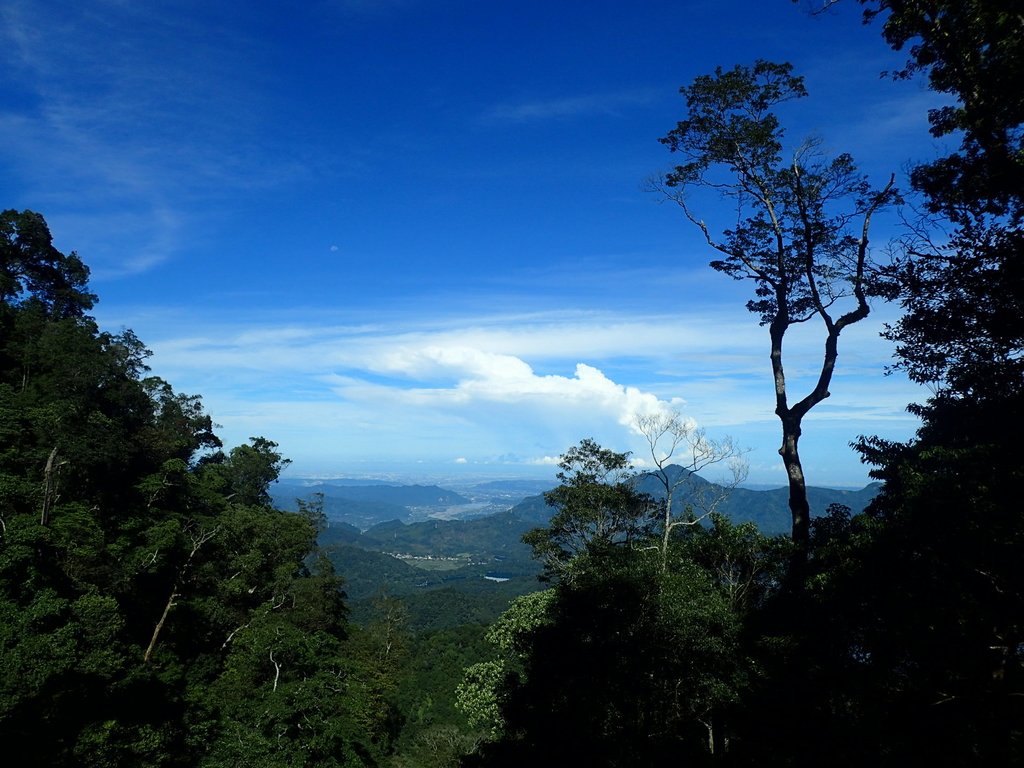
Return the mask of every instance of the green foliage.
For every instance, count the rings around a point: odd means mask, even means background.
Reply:
[[[556,477],[562,482],[558,487],[544,495],[545,501],[555,510],[546,527],[532,530],[523,536],[523,541],[531,546],[535,557],[543,562],[547,577],[571,580],[579,558],[626,546],[648,533],[657,510],[648,497],[637,491],[628,453],[619,453],[603,448],[591,439],[585,439],[564,454],[559,464],[560,470]]]
[[[734,613],[744,616],[764,605],[766,600],[781,584],[785,576],[779,566],[787,560],[792,544],[781,538],[767,536],[751,523],[732,524],[724,515],[716,513],[710,516],[711,527],[692,527],[674,550],[676,557],[699,566],[718,588]]]
[[[525,678],[523,663],[528,656],[531,633],[550,622],[549,611],[557,595],[552,588],[519,597],[512,601],[508,608],[487,630],[486,639],[499,650],[497,657],[465,667],[461,682],[456,689],[456,706],[466,717],[470,727],[480,729],[492,740],[504,733],[505,725],[502,710],[507,698],[506,681],[513,679],[521,681]]]
[[[31,744],[32,750],[20,750],[18,765],[307,765],[369,765],[379,763],[388,743],[387,708],[372,669],[351,644],[339,579],[315,549],[322,516],[314,506],[289,515],[270,507],[268,489],[285,463],[272,441],[257,437],[225,454],[198,397],[177,394],[166,382],[147,375],[145,346],[130,332],[105,334],[84,313],[95,299],[85,291],[88,272],[78,259],[53,250],[43,217],[7,211],[0,216],[0,735],[8,744]]]
[[[553,589],[546,617],[514,641],[521,650],[520,671],[507,669],[500,682],[492,666],[471,667],[460,693],[483,721],[492,716],[496,704],[502,716],[499,739],[480,746],[481,765],[560,765],[569,762],[592,765],[650,765],[707,755],[709,739],[719,738],[720,719],[738,700],[750,673],[739,647],[739,622],[725,598],[701,569],[686,563],[665,574],[659,558],[638,553],[633,559],[602,563]],[[497,695],[490,694],[497,682]]]
[[[1024,273],[1021,269],[1024,161],[1024,101],[1014,83],[1024,71],[1024,21],[1015,2],[908,2],[865,3],[870,18],[884,11],[883,35],[894,48],[908,47],[908,63],[900,77],[925,73],[931,89],[952,95],[955,103],[929,113],[933,134],[956,136],[958,150],[912,170],[912,182],[933,214],[944,217],[954,230],[948,237],[933,235],[937,222],[925,221],[908,238],[906,260],[893,270],[905,315],[887,333],[897,343],[898,365],[917,381],[932,385],[934,396],[911,409],[923,419],[915,440],[902,444],[867,437],[858,447],[886,487],[866,515],[851,522],[850,547],[858,558],[841,559],[825,604],[834,611],[853,594],[860,598],[849,629],[861,648],[859,678],[867,680],[863,715],[893,756],[892,765],[911,753],[936,764],[1012,764],[1024,761],[1024,655],[1024,584],[1019,566],[1024,553],[1018,492],[1021,474],[1015,426],[1024,421]],[[869,719],[872,705],[900,713],[884,724]]]
[[[230,451],[224,465],[232,496],[237,503],[245,505],[269,505],[271,501],[269,490],[270,485],[275,482],[279,474],[291,461],[283,458],[276,450],[278,444],[261,437],[252,437],[249,445],[237,446]]]
[[[461,763],[462,759],[476,747],[478,740],[476,736],[452,725],[439,725],[417,732],[412,744],[408,749],[392,758],[392,764],[397,768],[457,768]]]
[[[874,473],[885,481],[885,489],[863,518],[852,523],[863,531],[855,541],[857,560],[845,562],[826,593],[832,612],[856,596],[856,610],[844,610],[844,620],[862,655],[859,673],[873,683],[869,691],[883,706],[903,713],[898,723],[875,723],[894,755],[928,754],[933,762],[1012,764],[1024,759],[1024,710],[1020,695],[1024,688],[1024,579],[1019,565],[1024,554],[1024,523],[1018,495],[1024,473],[1008,448],[1004,423],[1021,418],[1021,401],[1004,400],[998,403],[932,402],[917,441],[898,445],[875,439],[863,441],[861,449],[878,468]]]
[[[750,173],[764,175],[766,183],[771,170],[781,162],[783,132],[778,117],[772,110],[780,104],[807,96],[802,77],[792,75],[792,64],[779,64],[760,60],[751,67],[737,66],[727,71],[719,67],[714,74],[696,77],[691,85],[680,90],[686,99],[689,116],[660,141],[674,152],[680,152],[685,158],[665,180],[671,186],[682,186],[701,182],[710,169],[719,164],[735,167],[742,172],[749,163]]]
[[[487,640],[498,647],[507,656],[521,657],[523,652],[522,643],[527,635],[547,623],[550,609],[555,598],[555,592],[549,589],[518,597],[512,601],[507,610],[491,625],[486,634]]]
[[[342,638],[336,632],[311,627],[309,621],[293,622],[289,616],[286,601],[267,606],[233,639],[223,674],[210,686],[209,702],[221,712],[218,735],[202,765],[307,765],[311,759],[318,765],[331,766],[363,765],[376,762],[377,746],[373,743],[374,707],[347,660]]]
[[[782,103],[808,95],[801,77],[792,74],[792,65],[760,61],[749,67],[738,66],[696,78],[692,84],[681,89],[689,115],[660,141],[685,159],[665,179],[666,188],[686,194],[689,189],[713,188],[740,207],[741,221],[718,242],[703,221],[697,222],[712,246],[725,257],[711,266],[737,279],[754,279],[758,295],[747,307],[760,316],[763,325],[787,323],[823,312],[838,297],[867,289],[860,248],[860,232],[851,231],[849,223],[896,199],[889,187],[874,192],[846,153],[829,160],[820,156],[816,142],[806,140],[795,152],[792,162],[783,161],[784,132],[775,110]],[[691,219],[690,208],[683,195],[676,200]],[[840,327],[860,318],[843,316]],[[854,312],[867,314],[859,301]]]
[[[1010,214],[1019,221],[1024,158],[1020,127],[1024,113],[1024,99],[1015,84],[1024,79],[1024,59],[1021,55],[1024,21],[1015,0],[941,0],[935,3],[918,0],[860,0],[867,8],[865,15],[869,20],[881,15],[884,19],[883,37],[896,50],[907,49],[908,59],[905,68],[894,76],[905,78],[924,73],[932,90],[953,96],[954,103],[929,111],[928,118],[935,136],[957,135],[961,141],[959,151],[913,169],[913,185],[929,194],[930,206],[956,220],[957,215]]]
[[[503,728],[503,719],[501,715],[499,693],[507,672],[504,662],[495,658],[468,666],[464,671],[462,681],[456,689],[457,705],[459,710],[464,713],[470,726],[483,730],[492,738],[497,737]]]
[[[914,0],[878,3],[864,1],[868,18],[884,15],[883,36],[896,49],[908,48],[908,62],[900,77],[926,73],[931,89],[954,96],[954,103],[928,112],[933,134],[958,138],[958,150],[912,169],[912,185],[924,195],[926,208],[941,220],[924,219],[907,237],[904,260],[890,272],[905,315],[889,329],[888,336],[897,343],[898,365],[915,380],[941,389],[944,396],[967,399],[1018,397],[1024,376],[1024,271],[1021,267],[1024,212],[1024,102],[1015,83],[1024,76],[1024,23],[1016,3],[1005,0],[921,3]],[[953,231],[935,233],[951,224]]]
[[[400,748],[407,745],[410,733],[415,734],[436,726],[454,725],[467,730],[467,720],[457,708],[456,684],[460,680],[465,668],[487,658],[493,651],[484,638],[485,625],[468,623],[459,626],[422,632],[412,636],[398,688],[396,700],[405,719]]]
[[[21,307],[26,304],[43,309],[46,315],[54,319],[80,316],[94,305],[96,297],[86,291],[89,271],[76,254],[64,255],[54,248],[49,228],[41,215],[30,211],[5,210],[0,215],[0,303],[5,307]],[[6,311],[3,320],[9,315]]]
[[[572,560],[571,579],[562,578],[550,589],[517,599],[488,631],[488,638],[499,650],[491,659],[468,667],[458,690],[458,703],[473,725],[485,729],[489,737],[469,761],[474,765],[660,765],[670,761],[710,759],[738,732],[739,712],[761,674],[743,633],[749,618],[776,593],[789,549],[785,541],[762,536],[753,525],[732,526],[724,517],[715,516],[711,527],[691,526],[675,539],[667,562],[662,558],[655,534],[624,540],[621,546],[589,547]],[[607,497],[599,493],[588,496],[600,505]],[[601,475],[582,472],[590,483]],[[601,470],[608,462],[601,458],[596,465]]]

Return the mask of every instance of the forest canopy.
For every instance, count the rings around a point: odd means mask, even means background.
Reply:
[[[287,765],[312,758],[319,765],[373,765],[380,751],[386,713],[371,659],[352,654],[341,583],[315,546],[321,518],[315,507],[292,515],[270,507],[268,489],[286,463],[273,441],[260,437],[225,451],[198,397],[176,393],[168,383],[148,374],[146,347],[129,331],[114,335],[100,330],[88,313],[96,298],[87,290],[88,270],[77,256],[57,252],[42,215],[7,210],[0,215],[0,645],[0,729],[18,765]]]

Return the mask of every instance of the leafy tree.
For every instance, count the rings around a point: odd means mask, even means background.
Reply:
[[[459,704],[475,724],[488,728],[490,736],[467,762],[473,765],[659,765],[671,761],[725,759],[740,709],[757,673],[743,640],[746,617],[764,604],[777,587],[788,548],[757,533],[753,525],[735,527],[714,514],[712,527],[688,526],[671,540],[667,558],[662,557],[659,532],[649,527],[587,539],[572,551],[562,544],[565,519],[533,533],[539,541],[559,546],[560,577],[551,589],[518,599],[487,634],[500,650],[498,657],[469,667],[458,690]],[[630,486],[623,497],[606,492],[605,477],[616,481],[626,458],[583,440],[579,450],[567,451],[559,497],[573,513],[572,524],[606,518],[610,499],[639,499],[652,506]]]
[[[917,166],[912,173],[913,184],[929,196],[929,206],[955,220],[962,215],[1008,215],[1019,222],[1024,172],[1021,125],[1024,114],[1024,99],[1016,85],[1024,76],[1024,64],[1020,52],[1024,21],[1014,0],[931,0],[858,0],[866,7],[865,21],[883,18],[882,37],[894,50],[907,50],[908,58],[904,69],[893,74],[900,79],[924,74],[931,89],[954,97],[954,103],[928,112],[934,136],[956,135],[960,140],[960,148],[943,158]]]
[[[555,590],[549,589],[518,597],[513,600],[508,609],[487,629],[486,638],[499,652],[497,657],[471,665],[465,669],[462,681],[456,689],[457,706],[467,716],[470,727],[482,729],[492,740],[504,732],[504,720],[500,711],[509,686],[521,683],[525,678],[523,663],[529,650],[529,635],[550,621],[549,612],[556,596]]]
[[[130,330],[116,336],[101,331],[85,313],[92,305],[82,262],[53,249],[45,222],[38,214],[6,212],[0,216],[0,733],[6,744],[32,746],[15,755],[19,765],[308,765],[365,765],[378,763],[388,736],[374,726],[381,721],[371,682],[351,651],[340,581],[316,552],[319,510],[290,514],[271,508],[267,489],[285,463],[273,442],[260,437],[225,454],[198,397],[176,393],[168,383],[147,374],[148,351]]]
[[[328,575],[294,582],[290,593],[280,593],[258,609],[248,622],[232,639],[224,671],[211,685],[209,702],[220,712],[217,734],[201,764],[211,766],[244,765],[262,766],[305,765],[341,766],[377,764],[381,756],[380,732],[374,730],[377,707],[359,683],[359,670],[349,658],[345,644],[345,626],[337,620],[338,583]]]
[[[1024,374],[1024,274],[1020,258],[1024,243],[1024,135],[1024,102],[1016,85],[1024,75],[1022,44],[1024,22],[1016,3],[1005,0],[925,3],[914,0],[863,1],[867,20],[883,18],[883,37],[896,50],[907,49],[908,61],[898,77],[926,76],[931,89],[954,97],[954,103],[928,112],[933,135],[959,138],[959,148],[944,157],[914,167],[911,176],[913,187],[924,195],[927,208],[935,218],[924,220],[906,240],[906,259],[895,269],[905,314],[888,334],[897,343],[898,365],[914,379],[938,388],[938,398],[1019,398]],[[952,232],[935,231],[944,221],[952,226]]]
[[[702,567],[722,593],[731,608],[737,615],[744,616],[763,607],[766,601],[777,589],[783,578],[780,566],[785,560],[792,546],[782,538],[766,536],[759,531],[756,525],[750,522],[735,524],[719,513],[711,513],[709,526],[699,526],[689,529],[677,548],[676,556],[695,563]]]
[[[842,331],[870,314],[868,298],[875,289],[869,262],[868,234],[873,214],[898,200],[891,178],[883,188],[874,190],[847,153],[825,159],[816,140],[806,140],[794,149],[790,160],[784,161],[784,132],[774,111],[781,104],[807,95],[802,78],[793,75],[791,65],[759,61],[751,67],[739,66],[700,77],[680,90],[687,102],[688,117],[660,141],[684,159],[658,186],[702,232],[709,246],[722,256],[710,266],[736,279],[754,281],[755,297],[746,305],[769,330],[776,409],[782,428],[781,455],[789,480],[793,540],[798,544],[797,553],[806,551],[810,520],[805,477],[799,451],[803,417],[829,395]],[[813,389],[794,403],[790,398],[783,358],[783,341],[791,327],[814,320],[820,322],[824,336],[821,367]],[[695,213],[689,194],[703,189],[718,192],[738,210],[737,224],[718,235]]]
[[[454,725],[437,725],[421,731],[417,733],[410,748],[391,758],[391,764],[397,768],[456,768],[462,764],[462,759],[476,747],[477,738]]]
[[[653,506],[647,496],[636,491],[628,453],[617,453],[604,448],[588,437],[568,450],[559,463],[560,470],[557,476],[562,484],[543,495],[547,504],[555,509],[547,527],[535,529],[524,535],[523,540],[533,548],[535,557],[542,560],[547,576],[571,581],[581,558],[608,552],[629,545],[649,533]]]
[[[542,621],[528,621],[513,637],[519,672],[488,664],[471,667],[460,690],[465,704],[489,719],[496,709],[501,714],[499,739],[481,744],[472,764],[495,766],[584,764],[599,766],[657,765],[689,759],[702,760],[725,743],[721,714],[737,702],[747,674],[739,647],[739,621],[705,572],[691,563],[679,563],[665,574],[655,551],[626,550],[620,557],[589,561],[591,566],[547,592],[547,604]]]
[[[232,449],[224,464],[233,497],[241,504],[258,505],[267,505],[271,503],[269,488],[276,480],[281,471],[291,463],[277,452],[277,444],[262,437],[252,437],[249,445],[241,445]]]
[[[750,700],[733,757],[738,765],[761,765],[767,753],[784,765],[1015,765],[1024,760],[1024,658],[1021,654],[1024,596],[1019,488],[1022,477],[1014,428],[1022,422],[1020,234],[1021,214],[1021,97],[1015,86],[1024,62],[1024,22],[1015,3],[864,0],[868,19],[883,19],[885,40],[910,56],[897,77],[926,76],[932,88],[955,97],[952,105],[930,112],[933,134],[958,139],[957,151],[912,170],[911,183],[924,197],[927,214],[905,238],[903,258],[884,271],[882,288],[901,300],[905,314],[886,334],[897,343],[897,367],[933,389],[933,397],[910,408],[923,419],[915,439],[904,443],[864,437],[857,446],[884,486],[867,512],[850,519],[849,510],[835,509],[812,523],[805,593],[776,595],[754,614],[749,631],[761,635],[759,660],[765,675]],[[800,716],[777,706],[780,700],[798,701]]]
[[[457,682],[463,679],[464,669],[493,656],[493,649],[484,637],[486,626],[473,623],[444,629],[427,631],[414,636],[398,683],[396,706],[402,717],[402,730],[395,744],[395,752],[405,764],[442,764],[449,758],[454,758],[453,750],[458,750],[458,758],[470,752],[484,735],[482,729],[471,724],[458,703]],[[451,765],[457,764],[457,759],[451,759]]]
[[[883,18],[883,36],[892,47],[907,50],[908,61],[900,77],[926,76],[931,89],[953,96],[955,103],[929,113],[933,135],[955,137],[960,145],[949,155],[916,167],[910,178],[932,216],[907,237],[905,259],[894,270],[904,315],[887,333],[897,344],[897,367],[934,389],[927,403],[910,406],[923,420],[914,440],[901,444],[868,437],[858,447],[886,487],[866,515],[871,524],[862,569],[853,568],[854,579],[869,568],[880,568],[892,581],[876,587],[857,627],[871,655],[868,666],[885,702],[903,715],[885,734],[895,754],[910,754],[916,735],[937,762],[1008,764],[1024,760],[1023,708],[1024,696],[1024,584],[1017,564],[1024,555],[1018,494],[1021,472],[1015,428],[1024,422],[1024,230],[1024,101],[1014,84],[1024,73],[1024,20],[1015,2],[864,2],[868,19]]]
[[[1024,475],[1018,462],[1005,458],[1003,444],[935,411],[915,442],[905,446],[871,439],[862,446],[868,458],[881,465],[872,473],[886,482],[880,495],[862,518],[853,522],[861,532],[851,557],[844,560],[824,592],[829,624],[847,635],[860,677],[847,690],[862,691],[863,716],[878,733],[877,742],[892,753],[891,764],[922,758],[933,764],[1015,765],[1024,757],[1024,580],[1019,564],[1024,551],[1024,517],[1020,511],[1019,492]],[[891,712],[888,723],[872,719],[871,712]]]
[[[5,319],[11,308],[27,303],[42,309],[46,315],[54,319],[81,316],[94,305],[96,297],[87,291],[89,271],[76,254],[64,255],[52,245],[52,237],[43,216],[31,211],[4,210],[0,215],[0,303],[6,308]]]

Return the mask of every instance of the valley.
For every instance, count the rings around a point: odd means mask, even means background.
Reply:
[[[555,482],[500,480],[452,488],[342,479],[314,480],[283,479],[272,488],[274,505],[286,511],[297,511],[299,502],[321,504],[326,523],[318,542],[344,580],[353,618],[358,624],[373,620],[373,602],[384,594],[404,601],[411,630],[454,628],[470,620],[488,624],[504,611],[510,599],[545,587],[539,578],[542,569],[521,537],[531,529],[546,525],[552,511],[542,496]],[[786,488],[756,490],[739,487],[728,492],[694,474],[680,488],[672,502],[682,511],[700,493],[722,499],[718,509],[734,523],[754,522],[764,534],[786,534],[790,524]],[[858,514],[878,492],[877,483],[856,491],[813,487],[807,489],[814,515],[823,515],[831,504],[843,504]],[[657,499],[660,486],[651,476],[639,475],[637,488]]]

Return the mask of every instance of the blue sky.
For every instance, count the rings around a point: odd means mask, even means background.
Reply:
[[[296,475],[367,475],[388,471],[409,479],[549,473],[551,460],[584,436],[643,457],[645,445],[629,426],[633,414],[675,408],[716,436],[729,435],[750,450],[750,482],[783,484],[765,331],[744,308],[746,288],[707,268],[711,254],[677,209],[644,191],[644,181],[670,166],[672,157],[657,141],[684,116],[678,88],[700,74],[761,58],[792,61],[812,94],[785,114],[791,136],[819,135],[830,150],[850,152],[877,181],[939,151],[927,135],[926,112],[936,99],[919,84],[879,78],[902,60],[884,46],[877,27],[862,27],[854,4],[817,18],[787,0],[605,2],[601,0],[324,0],[248,3],[6,0],[0,14],[0,206],[43,212],[61,250],[76,250],[92,269],[98,319],[107,330],[131,328],[152,348],[152,370],[183,392],[201,394],[228,445],[262,434],[279,442]],[[844,334],[833,395],[807,419],[801,447],[811,484],[861,485],[868,475],[847,445],[861,433],[908,438],[916,425],[903,407],[927,395],[898,376],[882,376],[892,352],[877,332],[895,308],[878,305],[870,320]],[[800,397],[818,360],[819,339],[809,333],[786,347],[792,390]],[[876,228],[876,243],[893,231],[883,219]]]

